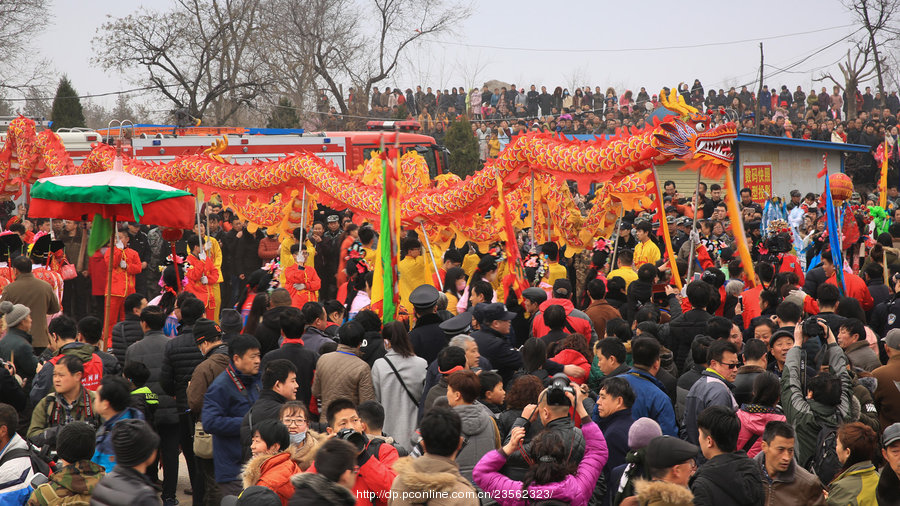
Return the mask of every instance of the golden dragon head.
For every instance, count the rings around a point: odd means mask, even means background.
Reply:
[[[730,165],[734,158],[731,148],[737,134],[736,126],[731,121],[713,128],[711,124],[712,118],[686,103],[684,99],[674,87],[669,94],[664,89],[660,94],[662,105],[680,116],[672,121],[663,122],[659,126],[662,131],[654,134],[660,145],[656,147],[660,152],[683,158],[690,158],[721,165]]]

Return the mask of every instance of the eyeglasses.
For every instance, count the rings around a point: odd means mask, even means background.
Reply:
[[[726,366],[730,369],[735,369],[739,367],[740,367],[740,363],[722,363],[722,365]]]
[[[284,419],[283,422],[285,426],[290,426],[295,425],[299,426],[307,424],[307,420],[305,419]]]

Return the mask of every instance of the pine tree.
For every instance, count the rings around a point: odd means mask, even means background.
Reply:
[[[450,152],[450,172],[455,174],[462,178],[472,174],[478,169],[479,159],[479,146],[478,141],[473,134],[470,122],[464,117],[460,117],[461,119],[451,122],[444,138],[444,145]]]
[[[51,110],[52,130],[56,131],[61,128],[86,127],[83,108],[77,93],[73,87],[67,76],[63,75],[58,86]]]
[[[272,110],[267,122],[267,128],[300,128],[300,120],[296,113],[294,106],[291,100],[285,97],[281,97],[277,105]]]

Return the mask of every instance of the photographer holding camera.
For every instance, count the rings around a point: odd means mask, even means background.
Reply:
[[[787,353],[781,379],[782,385],[781,403],[788,422],[795,427],[797,438],[797,462],[804,466],[815,455],[821,431],[829,428],[836,428],[844,419],[849,421],[852,391],[852,387],[845,355],[838,345],[834,334],[824,319],[817,319],[819,330],[815,332],[824,337],[825,343],[825,359],[830,368],[830,372],[822,372],[803,382],[802,351],[801,347],[805,336],[812,338],[816,338],[805,333],[813,330],[809,324],[797,325],[794,329],[794,345]]]
[[[357,460],[358,472],[352,492],[357,499],[357,505],[387,504],[387,494],[396,476],[392,467],[399,457],[397,450],[392,445],[370,440],[364,434],[362,423],[355,404],[347,398],[339,398],[331,402],[326,408],[327,433],[337,439],[343,439],[354,445],[357,452]],[[314,471],[315,465],[308,470]]]
[[[570,456],[570,462],[579,462],[583,458],[586,444],[581,429],[577,428],[569,414],[572,405],[569,395],[576,391],[562,373],[553,377],[551,385],[539,394],[538,403],[527,405],[522,411],[522,415],[515,421],[511,432],[503,444],[509,444],[512,433],[518,427],[524,428],[527,433],[532,423],[539,421],[543,428],[542,432],[553,432],[558,434],[563,442],[565,454]],[[534,461],[532,440],[523,440],[517,451],[509,455],[506,464],[503,468],[503,474],[514,480],[523,481],[528,470]]]

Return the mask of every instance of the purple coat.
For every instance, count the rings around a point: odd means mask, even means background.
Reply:
[[[578,466],[577,472],[573,475],[568,475],[563,481],[541,485],[534,484],[528,487],[529,496],[524,498],[522,482],[513,480],[501,474],[500,469],[505,465],[507,458],[501,450],[492,451],[484,455],[473,470],[473,479],[482,490],[503,506],[526,506],[535,501],[551,499],[568,503],[574,506],[586,506],[590,499],[601,471],[607,461],[608,453],[606,441],[597,424],[586,417],[582,421],[582,430],[586,443],[585,455]]]

